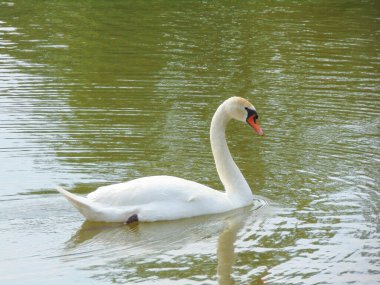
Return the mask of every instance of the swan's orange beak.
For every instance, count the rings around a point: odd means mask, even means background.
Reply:
[[[257,121],[257,120],[254,119],[254,115],[251,116],[247,118],[247,123],[255,130],[257,134],[261,136],[265,134],[264,133],[259,124]]]

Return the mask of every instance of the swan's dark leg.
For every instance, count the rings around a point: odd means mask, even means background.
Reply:
[[[129,225],[129,224],[133,223],[138,222],[138,218],[137,214],[134,214],[130,216],[125,222],[125,224]]]

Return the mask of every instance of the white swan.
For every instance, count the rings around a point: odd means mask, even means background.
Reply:
[[[211,146],[218,174],[226,192],[218,191],[193,181],[170,176],[154,176],[140,178],[123,183],[101,187],[84,197],[73,194],[61,188],[56,189],[64,195],[73,206],[89,220],[111,222],[124,222],[129,223],[137,221],[146,221],[171,220],[209,214],[221,213],[249,205],[253,203],[253,196],[250,188],[242,174],[232,158],[226,142],[225,131],[227,124],[231,119],[246,122],[260,135],[264,134],[257,121],[258,115],[253,105],[243,98],[237,97],[231,97],[222,103],[216,111],[212,119],[210,131]]]

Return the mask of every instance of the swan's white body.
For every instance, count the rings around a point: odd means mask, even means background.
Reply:
[[[242,121],[248,121],[247,115],[248,109],[256,114],[254,107],[247,100],[237,97],[232,97],[221,104],[214,115],[211,123],[210,134],[211,146],[219,176],[225,188],[225,192],[218,191],[195,182],[171,176],[154,176],[141,178],[122,183],[101,187],[84,197],[78,196],[61,188],[56,189],[61,193],[89,220],[111,222],[126,222],[130,217],[135,215],[139,221],[171,220],[209,214],[221,213],[249,205],[254,202],[252,192],[246,181],[230,155],[225,137],[225,131],[228,121],[232,118]],[[250,123],[261,136],[262,131],[256,122],[255,117],[255,126]]]

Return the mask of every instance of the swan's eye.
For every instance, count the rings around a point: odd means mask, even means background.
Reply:
[[[247,107],[245,107],[245,108],[247,112],[247,121],[248,119],[248,118],[253,117],[254,122],[256,123],[256,121],[259,117],[256,111],[251,109]]]

